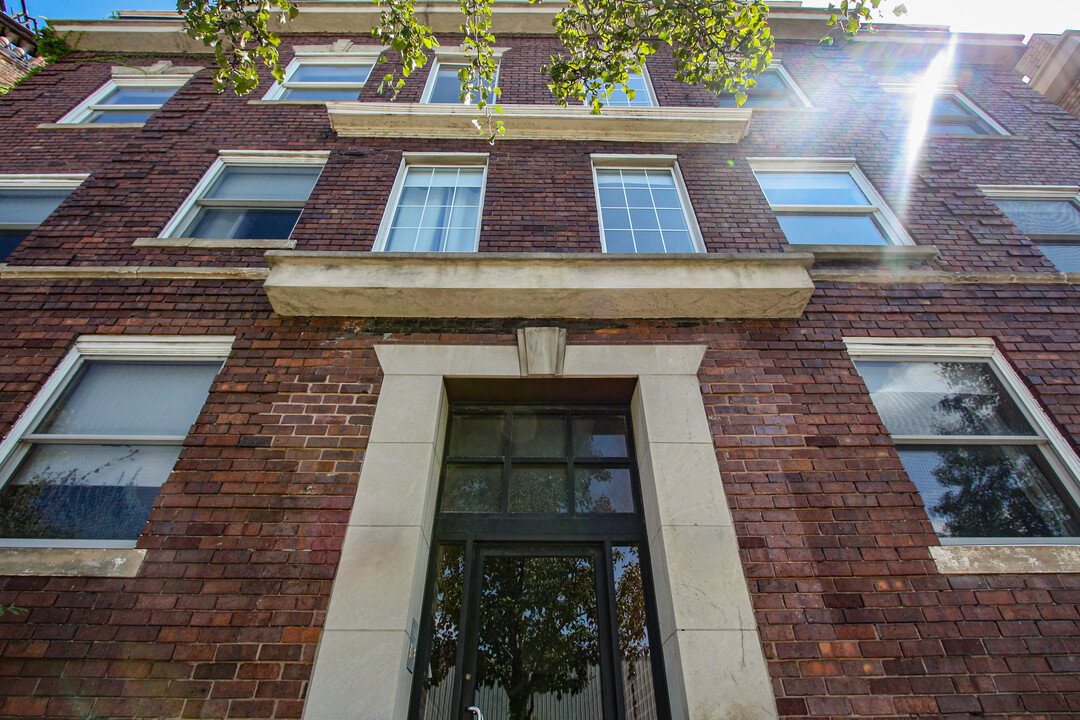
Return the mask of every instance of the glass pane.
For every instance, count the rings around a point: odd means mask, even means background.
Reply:
[[[657,720],[658,716],[655,686],[653,679],[650,640],[646,622],[646,608],[641,560],[637,546],[614,546],[612,550],[618,627],[620,664],[623,681],[626,720]]]
[[[746,90],[747,99],[742,107],[789,107],[798,105],[793,93],[776,71],[766,71],[755,79],[757,84],[753,87]],[[732,107],[736,106],[736,94],[726,92],[719,95],[719,104],[723,106]]]
[[[0,494],[0,536],[18,538],[49,538],[117,540],[135,540],[141,533],[159,489],[170,473],[180,452],[180,446],[104,446],[58,445],[35,445]]]
[[[530,457],[561,458],[567,456],[565,418],[561,415],[544,415],[529,413],[515,413],[513,417],[512,444],[512,454],[516,457]]]
[[[366,82],[371,70],[372,65],[316,65],[304,63],[298,66],[288,79],[290,83],[304,82],[335,83],[355,83],[361,85]]]
[[[461,104],[461,83],[458,73],[466,65],[458,64],[448,64],[440,63],[437,70],[427,102],[434,103],[448,103]],[[495,97],[491,96],[488,101],[493,102]]]
[[[0,261],[6,259],[15,248],[30,234],[31,230],[0,230]]]
[[[299,209],[292,210],[248,209],[242,210],[205,208],[200,211],[191,230],[186,233],[187,237],[230,239],[288,239],[301,213]]]
[[[757,179],[769,202],[774,205],[838,205],[845,206],[870,204],[851,176],[847,172],[819,173],[810,172],[802,173],[770,173],[758,173]]]
[[[451,463],[447,465],[441,499],[441,511],[446,513],[481,512],[501,512],[502,486],[502,465],[460,465]]]
[[[1037,449],[1021,446],[909,447],[899,449],[900,457],[909,475],[918,488],[936,532],[943,537],[991,538],[1000,537],[1060,537],[1080,535],[1080,521],[1050,479]]]
[[[419,699],[420,715],[421,720],[458,720],[451,706],[453,689],[456,679],[456,662],[464,571],[464,549],[459,545],[443,545],[439,547],[432,610],[432,633],[428,667],[417,669],[422,672],[426,670]]]
[[[596,170],[602,220],[607,252],[690,252],[694,250],[671,170],[617,169],[600,168]]]
[[[408,167],[385,249],[389,251],[409,252],[444,251],[474,251],[480,217],[479,202],[484,169],[480,167]],[[414,227],[420,227],[419,233],[411,232]]]
[[[1080,244],[1053,244],[1039,243],[1038,247],[1055,266],[1059,270],[1063,272],[1080,272]]]
[[[488,415],[453,415],[452,420],[449,452],[451,457],[503,457],[505,453],[505,437],[504,432],[505,416],[501,414],[490,414]]]
[[[947,97],[939,97],[934,100],[931,110],[931,115],[935,117],[968,117],[973,116],[972,112],[955,98],[946,96]]]
[[[489,556],[483,558],[479,605],[476,690],[472,703],[481,708],[487,718],[501,720],[602,720],[603,714],[599,659],[599,630],[597,620],[596,575],[590,557],[511,557]]]
[[[150,110],[100,110],[90,114],[85,122],[97,124],[98,123],[144,123],[150,118],[154,111]]]
[[[211,383],[221,367],[221,362],[187,363],[165,363],[88,361],[46,418],[35,432],[53,434],[115,435],[186,435],[206,400]]]
[[[1080,235],[1080,208],[1072,202],[1063,200],[1056,201],[1030,200],[994,200],[998,207],[1026,234],[1039,234],[1044,235],[1055,234]]]
[[[175,93],[178,88],[148,88],[120,87],[96,104],[117,105],[161,105]]]
[[[612,89],[610,98],[603,100],[606,106],[651,106],[652,103],[644,77],[641,73],[630,73],[626,84],[633,93],[632,100],[622,86],[618,85]],[[589,102],[591,103],[591,96]]]
[[[990,135],[997,134],[986,123],[975,117],[963,119],[961,122],[947,122],[939,120],[931,119],[927,131],[930,134],[963,135]]]
[[[360,89],[314,89],[299,87],[288,87],[282,93],[279,99],[304,100],[326,100],[349,101],[355,100],[359,97]]]
[[[626,457],[628,452],[626,422],[623,416],[596,416],[592,417],[575,417],[573,423],[573,439],[576,457]]]
[[[509,511],[513,513],[548,512],[564,513],[568,511],[568,496],[567,473],[565,465],[551,467],[512,467],[510,471],[509,504]]]
[[[584,513],[634,513],[634,505],[632,496],[630,470],[626,468],[605,468],[576,466],[575,471],[576,511]]]
[[[71,191],[67,189],[55,190],[6,190],[0,190],[0,223],[41,223],[67,198]]]
[[[1025,419],[1017,406],[985,363],[858,361],[856,365],[868,388],[875,406],[889,432],[894,435],[1035,435],[1034,431]]]
[[[879,245],[888,244],[887,238],[869,215],[778,215],[777,219],[789,244],[806,244]]]
[[[320,167],[274,167],[270,166],[254,167],[226,166],[204,197],[214,199],[244,199],[306,201],[318,178],[321,171]]]

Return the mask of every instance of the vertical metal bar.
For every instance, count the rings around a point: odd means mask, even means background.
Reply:
[[[603,579],[608,588],[610,617],[608,628],[611,635],[613,646],[612,664],[614,675],[614,689],[617,716],[618,720],[623,720],[626,714],[625,703],[625,693],[622,669],[622,654],[620,645],[617,589],[614,576],[614,563],[611,540],[604,540],[604,574]]]
[[[612,631],[615,626],[615,602],[607,566],[610,561],[610,543],[605,540],[603,548],[593,554],[597,591],[597,615],[601,685],[604,702],[604,712],[603,717],[607,720],[614,720],[623,718],[618,709],[618,699],[616,695],[616,659],[617,637]]]
[[[473,602],[473,566],[476,556],[474,539],[470,536],[466,541],[462,585],[461,607],[458,625],[459,629],[459,639],[455,661],[456,677],[451,704],[451,717],[455,719],[461,716],[461,711],[465,704],[471,701],[471,694],[467,692],[465,673],[469,647],[476,641],[474,635],[470,630],[469,624]]]
[[[510,475],[512,450],[513,420],[513,411],[507,410],[502,413],[505,439],[504,444],[504,452],[503,467],[501,508],[503,513],[509,513]]]
[[[567,459],[568,509],[568,513],[572,516],[576,515],[577,511],[576,506],[576,489],[574,465],[575,449],[573,443],[573,434],[572,430],[574,414],[572,410],[564,414],[564,426],[566,443],[565,443]]]

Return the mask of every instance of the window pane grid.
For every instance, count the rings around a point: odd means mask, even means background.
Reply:
[[[403,252],[420,251],[469,251],[474,250],[480,217],[480,204],[484,169],[480,167],[432,167],[408,166],[386,241],[386,250]]]
[[[596,172],[602,224],[608,252],[662,253],[671,252],[694,252],[694,247],[681,198],[676,185],[673,171],[668,169],[638,169],[598,168]]]

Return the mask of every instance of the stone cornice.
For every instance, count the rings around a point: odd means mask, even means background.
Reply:
[[[0,279],[15,280],[31,279],[35,280],[58,279],[119,279],[142,280],[264,280],[270,272],[265,268],[241,267],[144,266],[47,266],[43,265],[31,266],[15,266],[0,264]]]

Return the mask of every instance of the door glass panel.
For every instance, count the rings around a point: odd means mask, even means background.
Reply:
[[[441,501],[441,511],[450,513],[471,512],[499,512],[501,508],[502,467],[498,465],[462,465],[452,464],[447,466]]]
[[[599,635],[597,619],[596,575],[591,557],[520,557],[488,556],[483,559],[479,606],[475,703],[489,720],[599,720],[603,719],[599,656]]]
[[[452,710],[452,698],[456,677],[456,666],[459,632],[459,623],[465,563],[464,549],[458,545],[443,545],[438,549],[439,555],[435,579],[434,600],[432,604],[432,633],[429,657],[421,685],[419,717],[423,720],[454,720],[456,716]]]
[[[617,546],[612,548],[612,560],[614,572],[621,672],[623,683],[626,720],[655,720],[658,716],[655,686],[653,681],[652,662],[646,616],[646,607],[639,549],[635,546]]]
[[[459,415],[452,418],[449,454],[454,457],[502,457],[505,451],[504,430],[504,415]]]
[[[566,429],[564,417],[560,415],[546,415],[530,413],[515,413],[513,420],[512,441],[512,454],[516,457],[528,457],[561,458],[566,456]]]
[[[627,435],[625,418],[621,416],[601,416],[599,417],[576,417],[573,424],[573,436],[576,456],[580,458],[601,457],[627,457]]]
[[[579,467],[575,468],[575,498],[577,511],[589,513],[630,513],[635,510],[632,498],[630,470],[626,468],[592,467]]]
[[[537,512],[549,512],[565,513],[568,509],[568,498],[567,475],[565,466],[552,467],[513,467],[510,472],[509,512],[514,513]]]

